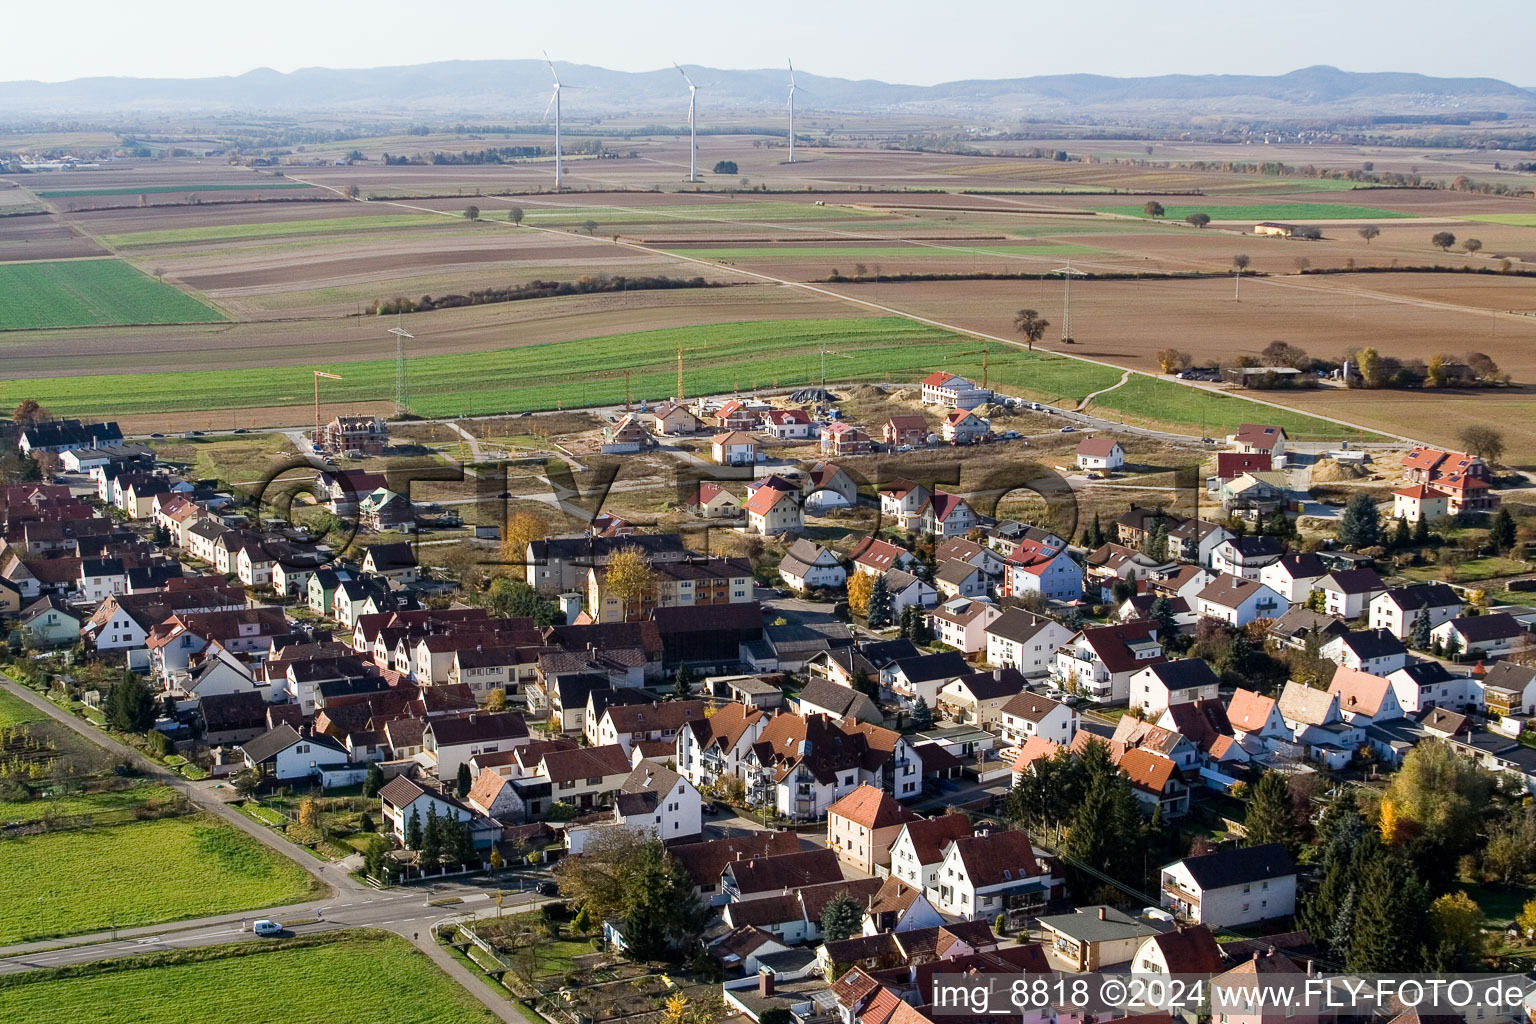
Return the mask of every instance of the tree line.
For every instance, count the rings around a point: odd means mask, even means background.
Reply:
[[[524,285],[493,288],[435,297],[423,295],[418,301],[402,298],[375,301],[369,309],[374,315],[387,315],[562,296],[632,291],[731,287],[729,282],[708,281],[703,276],[686,279],[661,276],[636,277],[598,275],[583,277],[575,281],[531,281]]]

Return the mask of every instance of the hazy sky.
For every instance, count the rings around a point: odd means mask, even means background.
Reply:
[[[91,76],[197,77],[241,73],[255,68],[366,67],[462,58],[529,58],[545,47],[559,60],[633,71],[661,68],[673,61],[727,68],[779,67],[787,55],[811,73],[914,84],[1082,71],[1127,76],[1173,73],[1279,73],[1315,63],[1360,71],[1396,70],[1453,76],[1490,76],[1536,87],[1536,0],[1489,0],[1468,9],[1440,0],[1289,0],[1281,3],[1120,0],[1072,3],[1008,0],[956,3],[909,0],[782,0],[745,4],[652,3],[645,0],[544,0],[540,3],[470,0],[340,2],[285,0],[75,0],[61,8],[30,0],[8,5],[0,80],[60,80]]]

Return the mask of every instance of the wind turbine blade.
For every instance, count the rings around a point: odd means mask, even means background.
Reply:
[[[696,88],[694,84],[684,70],[678,64],[674,63],[674,65],[688,84],[691,90]]]
[[[554,83],[558,87],[560,84],[557,73],[552,62],[549,57],[546,51],[542,51],[548,66],[551,72]]]
[[[551,95],[541,120],[547,121],[549,116],[550,110],[553,108],[558,92],[551,93]]]
[[[788,65],[791,82],[792,89],[794,85],[794,72],[793,67],[792,60],[788,61]]]

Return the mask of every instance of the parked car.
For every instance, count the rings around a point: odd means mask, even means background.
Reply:
[[[267,919],[260,919],[255,922],[253,926],[254,935],[268,937],[281,935],[284,930],[283,926],[277,922]]]
[[[537,889],[540,895],[547,896],[558,896],[559,890],[557,883],[551,880],[546,880],[539,883]]]
[[[1059,432],[1064,433],[1070,433],[1075,431],[1075,427],[1071,425],[1067,425],[1060,428]]]
[[[231,432],[234,434],[243,434],[248,433],[247,428],[236,428]]]

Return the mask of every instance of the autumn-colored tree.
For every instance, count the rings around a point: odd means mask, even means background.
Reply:
[[[496,712],[504,711],[506,707],[506,692],[500,688],[492,691],[487,695],[485,706],[487,711]]]
[[[689,1006],[687,997],[682,992],[675,992],[666,999],[661,1024],[687,1024],[689,1013]]]
[[[547,536],[547,526],[543,519],[529,512],[518,511],[509,516],[505,527],[502,548],[502,561],[515,565],[521,565],[526,561],[528,544],[543,539]]]
[[[1160,367],[1164,373],[1173,374],[1187,369],[1193,363],[1193,358],[1189,353],[1170,347],[1161,350],[1156,354]]]
[[[1391,845],[1397,840],[1400,827],[1396,807],[1391,799],[1385,798],[1381,801],[1379,816],[1379,827],[1382,840],[1385,844]]]
[[[46,421],[52,418],[52,414],[44,407],[34,399],[27,399],[18,404],[13,414],[13,420],[19,424],[28,425]]]
[[[1526,902],[1515,919],[1515,923],[1519,928],[1522,934],[1528,938],[1536,937],[1536,898]]]
[[[610,559],[606,571],[605,578],[607,589],[623,603],[640,598],[651,591],[656,582],[656,575],[644,550],[635,545],[629,545],[615,552]]]
[[[867,614],[870,597],[872,593],[874,579],[871,575],[861,572],[855,572],[847,579],[847,590],[850,609],[861,615]]]
[[[299,804],[298,819],[300,824],[309,828],[319,828],[321,820],[321,813],[319,805],[316,799],[312,797],[307,797]]]

